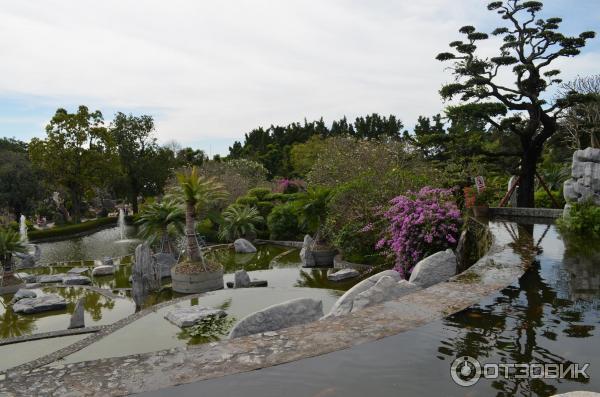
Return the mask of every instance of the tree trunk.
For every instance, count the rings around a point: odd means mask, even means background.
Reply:
[[[139,194],[137,193],[139,192],[133,192],[130,197],[130,202],[131,200],[133,214],[137,214],[139,209],[138,205],[138,201],[137,199]]]
[[[520,174],[521,178],[518,190],[517,205],[524,208],[535,208],[535,202],[534,198],[535,188],[535,182],[537,166],[538,154],[529,152],[523,155],[521,161],[521,170]]]
[[[81,203],[80,196],[76,189],[72,189],[71,191],[72,211],[72,221],[75,223],[80,223],[81,219]]]
[[[201,256],[195,233],[195,209],[194,204],[187,202],[186,205],[186,225],[185,229],[187,241],[187,249],[188,257],[191,262],[196,262],[201,260]]]

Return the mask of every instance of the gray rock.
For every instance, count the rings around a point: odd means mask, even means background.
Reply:
[[[25,285],[25,289],[31,289],[43,287],[41,283],[26,283]]]
[[[115,267],[114,266],[106,265],[99,265],[101,266],[97,266],[92,269],[92,276],[96,277],[97,276],[113,275],[115,271]]]
[[[251,281],[249,276],[245,270],[239,270],[235,272],[234,277],[234,287],[237,288],[246,288],[250,286]]]
[[[26,268],[35,267],[35,258],[31,255],[27,254],[20,256],[21,261],[19,265],[20,268]]]
[[[71,269],[66,273],[69,274],[75,274],[79,275],[88,272],[90,269],[86,267],[76,267]]]
[[[321,301],[308,298],[299,298],[280,303],[248,315],[241,320],[234,326],[229,335],[229,338],[234,338],[270,331],[274,331],[293,326],[309,323],[318,320],[323,314],[323,306]]]
[[[107,256],[101,259],[101,266],[114,266],[114,262],[112,258]]]
[[[160,272],[161,279],[171,276],[171,269],[177,262],[173,255],[168,253],[158,253],[153,255],[153,257]]]
[[[584,169],[582,178],[584,186],[591,188],[595,192],[600,192],[600,163],[595,163],[589,162],[584,164]]]
[[[63,278],[67,275],[63,273],[58,273],[60,274],[45,275],[41,275],[37,276],[36,281],[38,283],[55,283],[62,282]]]
[[[401,277],[399,273],[394,270],[387,270],[376,274],[362,281],[344,293],[334,304],[330,311],[324,318],[334,317],[344,315],[350,313],[353,307],[353,303],[356,296],[372,287],[383,277],[388,276],[392,278],[396,281],[400,281]]]
[[[391,277],[387,276],[384,276],[373,286],[367,290],[357,295],[354,300],[351,312],[355,312],[364,308],[399,298],[406,295],[421,289],[420,287],[405,280],[397,281]]]
[[[149,246],[146,242],[138,245],[135,250],[135,260],[132,271],[132,296],[137,307],[141,307],[145,301],[150,291],[155,291],[160,289],[161,281],[161,277],[160,270],[155,259],[151,254],[151,251]]]
[[[251,244],[248,240],[240,238],[241,239],[236,239],[233,244],[234,244],[234,248],[236,253],[253,253],[257,252],[257,250],[255,246]]]
[[[89,277],[77,275],[68,275],[64,277],[62,281],[64,285],[86,285],[91,284],[91,280]]]
[[[600,149],[589,147],[585,149],[575,151],[574,155],[574,159],[583,162],[589,162],[600,163]]]
[[[22,280],[23,282],[28,283],[35,283],[38,277],[37,275],[19,272],[20,273],[16,273],[16,277]]]
[[[555,395],[552,397],[600,397],[600,394],[595,392],[585,391],[573,391],[575,392],[564,393],[564,394]]]
[[[215,309],[197,306],[189,306],[191,307],[176,308],[166,313],[167,314],[163,317],[175,325],[181,328],[190,327],[198,323],[203,319],[210,316],[226,317],[227,313],[220,309]]]
[[[575,189],[576,181],[575,179],[569,179],[563,183],[563,194],[566,202],[577,202],[579,198],[579,194],[577,193]]]
[[[77,303],[75,307],[74,311],[71,316],[70,323],[68,329],[81,328],[85,327],[84,304],[85,298],[80,298]]]
[[[30,291],[32,290],[22,288],[17,291],[14,295],[11,301],[13,304],[22,299],[29,298],[33,298],[37,297],[37,295],[35,291]]]
[[[264,280],[252,280],[250,283],[249,287],[267,287],[268,285],[268,281]]]
[[[304,267],[315,267],[316,265],[315,259],[311,250],[311,248],[314,244],[314,240],[312,239],[310,235],[305,235],[302,248],[300,252],[300,258],[302,263]]]
[[[13,305],[13,311],[16,313],[30,314],[49,311],[66,309],[67,304],[66,300],[59,296],[52,294],[34,298],[23,298]]]
[[[448,248],[448,250],[438,252],[425,258],[416,264],[413,270],[409,281],[420,286],[420,287],[425,288],[441,282],[443,282],[456,275],[457,262],[456,257],[452,250]]]
[[[343,269],[328,275],[328,280],[333,281],[340,281],[359,276],[360,274],[357,270],[353,269]]]

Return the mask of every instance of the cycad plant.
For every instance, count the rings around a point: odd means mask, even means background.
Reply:
[[[300,206],[300,220],[308,231],[314,234],[315,243],[324,243],[322,233],[322,226],[323,226],[327,216],[330,202],[333,197],[333,192],[329,189],[317,187],[318,188],[309,188],[298,201],[298,205]]]
[[[197,166],[180,172],[176,175],[178,184],[173,190],[170,196],[185,207],[185,222],[186,248],[188,259],[191,263],[200,262],[204,263],[204,259],[197,241],[195,228],[196,218],[200,211],[206,209],[209,205],[226,198],[228,194],[223,185],[212,178],[203,177],[200,173]]]
[[[173,253],[173,247],[172,238],[177,235],[183,235],[185,216],[183,208],[173,199],[167,199],[150,204],[144,207],[137,222],[140,227],[139,235],[147,241],[150,245],[160,244],[162,252]]]
[[[26,252],[26,246],[22,241],[19,233],[11,229],[0,229],[0,263],[1,263],[5,273],[10,273],[12,270],[12,255],[15,253],[22,253]]]
[[[264,221],[255,207],[233,205],[227,208],[223,213],[223,221],[220,227],[219,235],[221,239],[230,241],[242,237],[248,238],[256,235],[256,225],[259,223]]]

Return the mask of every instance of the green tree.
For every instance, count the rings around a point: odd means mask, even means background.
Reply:
[[[6,271],[10,272],[12,269],[12,258],[13,254],[18,253],[22,253],[26,252],[26,248],[22,241],[21,241],[19,233],[11,229],[0,229],[0,263]]]
[[[69,113],[63,108],[58,109],[46,128],[47,137],[43,140],[35,138],[30,142],[29,149],[31,159],[34,165],[46,172],[50,180],[66,189],[70,196],[71,217],[74,222],[80,222],[83,198],[87,190],[96,185],[103,184],[114,171],[114,159],[110,137],[104,125],[102,113],[98,111],[90,112],[87,107],[82,105],[76,113]]]
[[[128,115],[118,112],[115,116],[110,128],[110,133],[117,151],[129,201],[133,204],[133,213],[138,213],[138,197],[143,194],[156,194],[161,193],[171,172],[172,164],[169,158],[170,153],[157,145],[156,140],[153,136],[154,128],[154,122],[152,116],[146,115],[138,116]]]
[[[208,161],[208,157],[204,151],[197,149],[192,149],[191,147],[187,147],[181,149],[177,151],[176,158],[176,162],[178,167],[189,167],[196,166],[201,167],[205,161]]]
[[[239,238],[254,238],[256,235],[256,225],[265,221],[259,214],[258,210],[254,207],[234,205],[227,208],[222,214],[223,220],[220,226],[219,235],[221,239],[229,241]]]
[[[173,200],[166,199],[161,201],[144,206],[136,223],[140,226],[139,234],[152,245],[160,243],[163,252],[173,253],[173,237],[183,234],[183,227],[185,220],[184,210]]]
[[[0,150],[0,207],[6,207],[14,213],[17,220],[22,213],[29,214],[31,213],[37,200],[41,198],[42,187],[40,183],[40,173],[33,169],[27,153],[5,150]]]
[[[222,184],[211,178],[202,177],[197,167],[193,167],[180,172],[176,175],[178,183],[174,188],[170,196],[185,206],[185,230],[187,245],[187,254],[190,262],[196,262],[200,261],[204,262],[204,258],[197,243],[196,236],[196,220],[197,214],[215,201],[223,200],[227,195]]]
[[[508,26],[496,28],[491,35],[503,37],[499,55],[488,59],[477,55],[478,42],[489,38],[489,34],[478,32],[474,26],[464,26],[458,31],[465,36],[464,41],[453,41],[450,45],[455,51],[438,54],[437,59],[441,61],[454,61],[453,72],[456,82],[443,86],[440,92],[444,99],[451,99],[457,95],[465,104],[453,109],[454,115],[483,119],[496,128],[516,135],[520,142],[520,152],[506,152],[510,156],[519,155],[521,160],[520,171],[521,180],[517,204],[522,207],[534,207],[534,197],[536,168],[546,141],[559,129],[557,120],[566,109],[584,98],[580,95],[570,94],[565,98],[551,102],[546,99],[548,89],[553,85],[561,83],[559,70],[550,68],[555,61],[580,54],[588,39],[595,37],[595,32],[585,32],[576,37],[566,36],[558,31],[562,18],[541,19],[537,16],[544,6],[540,1],[506,0],[490,2],[487,9],[498,13]],[[501,82],[505,68],[510,68],[515,77],[514,84],[506,85]]]
[[[290,162],[295,174],[301,177],[305,177],[309,172],[326,145],[325,140],[318,135],[314,135],[307,142],[293,145],[290,151]]]

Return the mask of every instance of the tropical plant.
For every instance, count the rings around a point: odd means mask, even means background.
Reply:
[[[417,192],[408,192],[391,200],[391,207],[383,213],[384,220],[389,222],[383,237],[376,245],[376,249],[387,249],[395,256],[396,262],[395,269],[405,277],[411,272],[417,262],[427,256],[439,251],[454,247],[457,243],[461,218],[460,213],[453,199],[453,192],[449,189],[438,189],[426,187]]]
[[[173,189],[170,196],[185,206],[185,221],[186,249],[189,262],[196,262],[200,261],[204,264],[204,259],[197,241],[195,225],[197,214],[211,204],[226,198],[228,194],[222,184],[213,179],[201,176],[197,167],[193,167],[180,172],[176,175],[178,183]]]
[[[314,238],[315,242],[319,243],[322,236],[322,227],[327,216],[329,205],[333,196],[332,190],[320,187],[310,188],[301,196],[297,202],[300,209],[300,221],[305,228],[311,233],[314,233]]]
[[[227,208],[223,213],[223,222],[220,226],[219,235],[221,239],[230,241],[242,237],[248,238],[256,235],[256,225],[264,221],[256,208],[252,207],[235,205]]]
[[[185,215],[181,206],[171,199],[167,199],[144,206],[136,223],[140,226],[139,235],[153,245],[160,243],[162,252],[172,253],[174,249],[172,239],[177,235],[182,235],[185,221]]]
[[[12,263],[12,255],[15,253],[22,253],[26,252],[26,247],[21,240],[19,233],[13,230],[9,229],[0,229],[0,262],[5,270],[6,271],[11,271]]]
[[[276,240],[285,240],[297,238],[302,231],[298,221],[298,209],[295,202],[290,202],[275,206],[269,215],[267,219],[268,228],[270,233],[270,238]]]
[[[585,236],[591,239],[600,239],[600,206],[596,205],[591,201],[580,203],[573,203],[567,214],[557,222],[561,231],[575,235]]]

